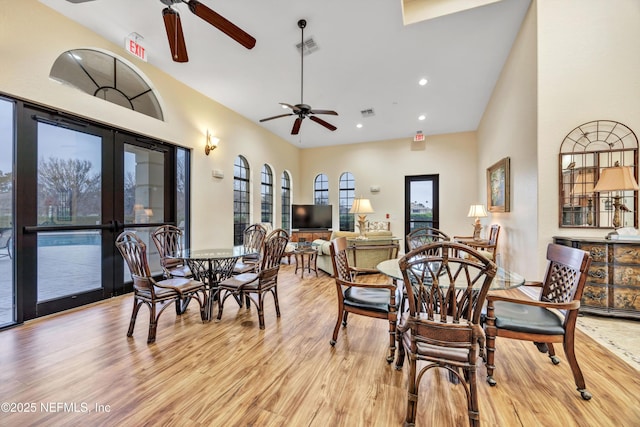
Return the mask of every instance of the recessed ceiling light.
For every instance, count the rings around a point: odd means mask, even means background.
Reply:
[[[362,128],[364,126],[360,123],[359,123],[355,126],[358,128]]]
[[[424,115],[421,115],[417,118],[421,121],[426,119],[426,115],[422,114]]]
[[[429,81],[425,78],[421,78],[419,81],[419,85],[423,86],[427,84],[428,82]]]

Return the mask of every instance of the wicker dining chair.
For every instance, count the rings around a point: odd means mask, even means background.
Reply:
[[[243,233],[243,246],[245,250],[254,251],[254,254],[248,255],[237,261],[233,271],[236,274],[240,274],[252,272],[256,272],[256,269],[260,266],[260,262],[262,255],[264,242],[267,234],[265,227],[259,224],[252,224],[245,229]]]
[[[160,263],[164,273],[164,278],[179,277],[191,277],[192,273],[186,264],[183,259],[170,257],[170,255],[180,252],[182,248],[183,233],[181,229],[173,225],[164,225],[157,228],[152,232],[151,236],[160,256]]]
[[[175,277],[163,280],[157,281],[151,275],[147,259],[147,246],[133,231],[124,231],[117,238],[116,245],[127,264],[133,280],[134,298],[133,310],[127,335],[130,338],[133,334],[137,315],[141,306],[146,305],[150,312],[149,327],[147,343],[155,342],[158,319],[171,302],[175,303],[177,314],[183,313],[184,308],[180,307],[183,301],[196,300],[200,307],[201,320],[206,321],[206,314],[205,309],[207,301],[207,294],[203,283],[189,278]],[[158,305],[163,306],[158,310]]]
[[[468,417],[471,426],[479,426],[480,422],[477,388],[477,363],[481,338],[483,334],[480,319],[484,301],[497,270],[496,265],[468,246],[448,241],[440,241],[421,246],[406,254],[399,262],[410,310],[402,314],[398,322],[399,352],[395,367],[401,370],[406,352],[409,356],[408,390],[405,426],[415,426],[420,382],[426,372],[434,368],[445,368],[451,377],[464,386],[467,402]]]
[[[450,241],[451,239],[447,234],[438,229],[431,227],[421,227],[413,230],[406,236],[405,243],[407,252],[408,252],[420,246],[437,241]]]
[[[251,301],[257,308],[260,329],[265,329],[264,310],[264,296],[269,293],[273,296],[277,317],[280,317],[280,312],[277,289],[277,284],[280,262],[289,241],[289,235],[285,230],[275,229],[264,243],[263,254],[259,267],[256,271],[234,275],[219,284],[219,307],[217,319],[221,320],[225,301],[229,296],[233,296],[236,300],[241,301],[246,297],[246,306],[249,310]]]

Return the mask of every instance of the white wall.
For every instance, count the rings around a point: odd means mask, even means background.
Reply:
[[[559,180],[558,156],[560,145],[567,134],[578,125],[595,120],[615,120],[624,124],[640,136],[640,0],[562,0],[538,0],[539,89],[538,116],[538,170],[540,191],[539,222],[540,241],[549,241],[553,235],[604,237],[609,230],[596,230],[559,228],[558,184]]]
[[[366,216],[372,220],[385,220],[385,214],[389,213],[393,234],[399,237],[404,237],[404,177],[410,175],[438,174],[440,187],[440,229],[451,235],[471,235],[473,219],[466,217],[470,205],[477,203],[477,151],[474,132],[429,136],[424,143],[413,143],[411,138],[350,145],[305,149],[300,152],[300,178],[303,184],[298,202],[312,203],[314,178],[321,173],[328,175],[330,202],[334,207],[334,227],[338,228],[339,220],[338,214],[339,180],[341,173],[350,172],[355,176],[356,196],[370,198],[375,213]],[[370,193],[370,185],[380,185],[380,193]]]
[[[289,170],[293,177],[293,193],[298,182],[298,155],[299,149],[232,111],[182,84],[149,64],[127,54],[122,46],[113,45],[85,28],[44,6],[35,0],[20,0],[6,5],[0,15],[0,50],[3,59],[0,68],[0,92],[95,120],[192,149],[192,223],[193,227],[192,242],[194,247],[233,244],[233,163],[238,154],[246,155],[251,167],[253,205],[255,210],[252,221],[260,221],[260,171],[265,162],[273,167],[277,207],[280,199],[280,177],[284,169]],[[94,48],[109,51],[120,57],[146,76],[160,97],[166,120],[160,121],[90,96],[68,86],[60,84],[48,78],[51,66],[59,55],[69,49]],[[205,137],[207,129],[220,139],[219,147],[208,156],[204,154]],[[211,175],[213,169],[224,170],[224,179],[214,179]],[[278,206],[276,224],[280,225],[280,210]]]
[[[486,204],[487,200],[486,187],[486,169],[504,157],[510,157],[511,212],[499,213],[490,213],[489,222],[499,224],[501,228],[499,239],[498,260],[504,267],[530,278],[538,277],[539,269],[531,260],[540,258],[538,250],[538,224],[537,143],[537,101],[536,96],[537,66],[536,59],[537,51],[535,7],[530,7],[485,111],[477,132],[479,150],[478,163],[477,192],[482,195],[481,200]]]

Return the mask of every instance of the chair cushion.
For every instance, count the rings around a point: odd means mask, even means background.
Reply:
[[[247,273],[251,272],[255,270],[257,266],[257,262],[244,262],[238,261],[235,265],[233,271],[234,274],[238,274]]]
[[[349,287],[344,292],[344,304],[348,306],[385,313],[389,313],[390,293],[389,289],[375,289],[371,288]]]
[[[259,276],[257,273],[242,273],[244,274],[239,274],[231,277],[223,281],[218,285],[221,287],[228,288],[238,288],[243,285],[250,283],[257,280]]]
[[[190,277],[192,276],[192,272],[190,270],[188,266],[184,265],[180,266],[177,266],[179,267],[169,269],[169,273],[171,276],[184,277]]]
[[[167,286],[174,287],[179,289],[183,292],[187,292],[194,291],[204,286],[202,282],[187,278],[181,278],[175,277],[173,278],[167,279],[157,282],[156,291],[157,293],[158,288],[162,286]]]
[[[496,320],[495,324],[497,328],[518,332],[539,334],[546,335],[564,335],[564,330],[562,326],[563,321],[560,317],[550,310],[543,307],[539,307],[503,301],[497,301],[494,303]]]

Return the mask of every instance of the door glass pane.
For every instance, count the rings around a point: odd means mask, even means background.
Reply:
[[[13,114],[14,110],[13,103],[0,99],[0,153],[3,153],[0,157],[0,325],[15,323],[15,298],[13,274],[13,224],[13,145],[14,125]]]
[[[409,198],[410,204],[410,232],[417,228],[428,226],[433,228],[433,209],[434,205],[433,200],[433,182],[430,180],[421,180],[419,181],[412,181],[410,184],[410,194]]]
[[[165,193],[164,185],[165,153],[129,144],[124,144],[124,172],[125,170],[124,189],[125,224],[139,224],[164,223],[164,207]],[[137,227],[138,236],[147,244],[147,258],[152,274],[162,273],[157,249],[149,237],[154,227]],[[129,269],[125,267],[125,280],[130,280]]]
[[[58,226],[97,225],[102,224],[101,211],[101,155],[102,139],[97,136],[38,122],[38,225]],[[101,234],[99,230],[71,231],[38,232],[38,302],[45,301],[67,295],[74,295],[80,292],[101,288]]]

